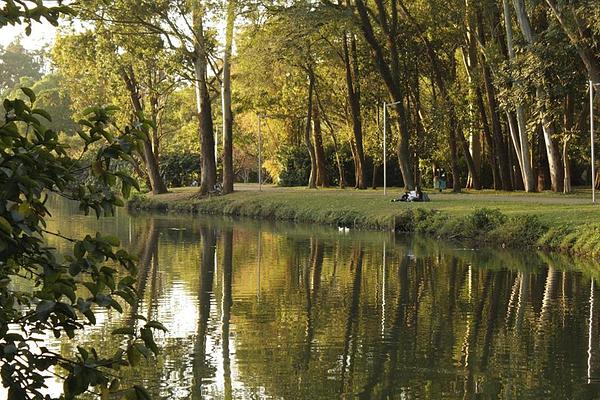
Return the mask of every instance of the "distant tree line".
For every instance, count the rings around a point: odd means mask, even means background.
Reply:
[[[141,152],[133,157],[132,168],[155,194],[167,191],[167,185],[184,184],[197,174],[202,195],[221,179],[226,193],[233,190],[233,182],[256,176],[258,165],[258,126],[261,119],[262,164],[267,180],[286,185],[375,187],[382,181],[383,102],[387,102],[388,161],[391,183],[408,187],[430,185],[435,169],[446,169],[454,189],[544,190],[565,191],[591,181],[590,164],[588,80],[600,84],[600,19],[593,1],[476,0],[472,1],[359,0],[310,2],[302,1],[257,3],[235,0],[220,4],[178,0],[166,2],[136,1],[107,2],[85,0],[74,6],[86,29],[62,29],[47,57],[43,74],[39,54],[28,52],[17,42],[3,49],[0,62],[0,91],[10,91],[26,76],[43,90],[55,90],[48,104],[69,112],[61,121],[68,136],[73,136],[72,121],[77,120],[76,111],[94,104],[118,104],[120,122],[151,121],[152,126]],[[165,180],[177,157],[183,165],[193,154],[199,154],[197,165],[184,179]]]

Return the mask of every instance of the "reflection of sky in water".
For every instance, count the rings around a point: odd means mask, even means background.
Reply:
[[[158,311],[153,318],[160,321],[164,321],[163,325],[168,329],[170,338],[187,338],[195,334],[197,327],[198,313],[197,306],[198,308],[197,298],[187,291],[184,282],[174,282],[172,286],[161,298],[157,300],[158,306]],[[148,313],[146,304],[140,311],[143,316]],[[180,316],[175,318],[172,316]]]
[[[77,237],[96,230],[119,236],[130,251],[140,257],[140,285],[145,295],[134,312],[162,322],[170,331],[156,336],[161,353],[156,363],[143,363],[138,369],[121,371],[127,384],[142,382],[155,396],[166,399],[233,398],[347,398],[360,395],[366,398],[501,398],[584,398],[597,396],[600,373],[600,313],[591,310],[594,299],[591,281],[584,273],[569,271],[575,261],[554,255],[500,251],[467,251],[422,239],[360,233],[340,235],[334,230],[242,222],[236,223],[199,216],[194,218],[154,217],[129,217],[121,211],[117,218],[103,220],[71,215],[65,204],[59,204],[50,228]],[[127,310],[123,315],[98,311],[98,324],[77,336],[77,341],[48,339],[47,344],[70,355],[80,342],[111,353],[119,345],[109,332],[133,320]],[[233,260],[229,281],[223,259],[229,249]],[[225,249],[227,231],[232,229],[233,248]],[[576,270],[593,271],[594,266],[578,263]],[[62,385],[51,379],[50,391],[56,393]],[[70,245],[59,246],[60,251],[69,251]],[[207,247],[209,258],[202,260]],[[228,309],[227,293],[232,298]]]

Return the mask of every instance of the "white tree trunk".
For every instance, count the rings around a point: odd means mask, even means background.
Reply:
[[[560,155],[557,147],[553,141],[552,137],[554,133],[553,125],[547,116],[546,109],[544,105],[544,101],[547,96],[542,87],[537,86],[536,89],[536,97],[540,107],[541,118],[544,137],[552,184],[553,191],[560,191],[562,187]],[[530,21],[525,9],[525,5],[523,0],[513,0],[517,18],[519,25],[525,39],[530,46],[534,44],[534,36]],[[502,0],[505,2],[508,0]]]
[[[231,100],[231,60],[236,3],[235,0],[229,0],[227,6],[226,27],[225,44],[223,60],[222,93],[223,138],[223,189],[224,193],[229,193],[233,191],[233,181],[234,177],[233,168],[233,146],[232,142],[233,136],[233,120]]]
[[[201,144],[201,158],[202,156],[200,191],[201,194],[206,194],[213,188],[216,183],[216,169],[214,131],[213,126],[210,98],[208,91],[207,78],[207,60],[206,47],[203,28],[203,14],[202,5],[196,0],[192,6],[192,21],[194,32],[194,58],[195,86],[196,102],[199,124],[199,137]]]
[[[525,114],[522,104],[516,104],[516,111],[517,127],[514,126],[512,119],[507,112],[507,117],[512,140],[518,159],[526,192],[532,192],[536,191],[535,179],[532,166],[532,160],[526,126]],[[514,50],[512,26],[510,8],[507,0],[503,0],[503,7],[509,59],[513,60],[515,56]]]

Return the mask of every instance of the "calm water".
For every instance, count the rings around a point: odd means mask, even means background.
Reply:
[[[118,346],[109,333],[116,327],[134,323],[133,313],[162,321],[170,331],[157,339],[162,352],[157,361],[125,373],[129,381],[143,382],[157,399],[320,399],[343,398],[453,399],[476,398],[488,399],[597,398],[600,394],[600,291],[595,280],[599,266],[556,255],[531,252],[472,250],[420,238],[377,233],[341,233],[334,229],[197,217],[129,216],[121,209],[117,217],[98,220],[75,214],[67,204],[56,204],[52,228],[64,234],[80,236],[96,230],[121,237],[124,246],[141,258],[137,286],[144,295],[137,308],[122,315],[114,312],[99,314],[98,324],[77,339],[110,353]],[[68,355],[76,347],[76,341],[48,339],[50,345]],[[63,252],[71,250],[67,244],[52,241]]]

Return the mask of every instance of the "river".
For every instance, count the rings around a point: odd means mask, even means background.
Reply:
[[[412,236],[400,236],[389,233],[341,232],[333,228],[198,216],[130,215],[120,209],[116,217],[97,219],[78,214],[70,204],[53,202],[50,229],[76,238],[95,231],[118,236],[124,247],[140,257],[138,288],[143,295],[137,307],[123,313],[98,311],[98,323],[74,339],[48,339],[48,345],[70,355],[80,342],[111,353],[121,344],[110,335],[111,329],[133,323],[135,313],[163,322],[169,333],[156,335],[161,352],[157,360],[122,372],[126,383],[142,383],[158,399],[325,399],[340,398],[459,399],[470,398],[535,399],[596,398],[600,393],[600,294],[597,281],[599,266],[583,260],[535,251],[512,251],[500,249],[475,249]],[[70,244],[49,238],[59,252],[70,252]],[[60,387],[57,381],[50,384],[51,391]]]

